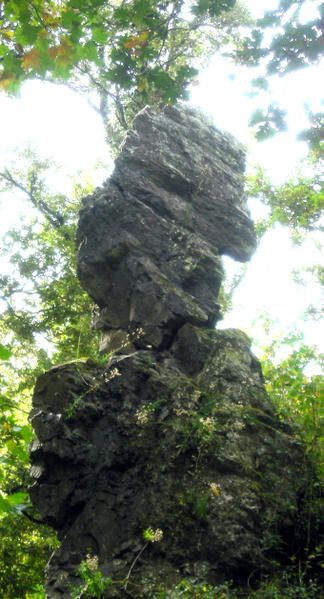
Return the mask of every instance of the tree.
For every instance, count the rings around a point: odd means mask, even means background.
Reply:
[[[80,355],[90,351],[88,330],[89,326],[90,300],[79,285],[76,275],[75,254],[75,228],[81,197],[87,195],[92,188],[79,185],[75,188],[75,198],[68,198],[60,194],[52,194],[46,184],[46,174],[49,164],[40,161],[33,155],[29,153],[26,159],[25,171],[3,171],[2,176],[2,189],[20,189],[35,209],[29,223],[26,218],[23,225],[7,233],[4,254],[9,255],[14,275],[5,275],[1,278],[2,288],[1,298],[7,307],[2,320],[4,325],[21,341],[33,344],[36,336],[43,335],[48,343],[57,344],[61,349],[61,360],[77,357],[75,351]],[[24,305],[20,300],[24,297]]]
[[[258,223],[258,227],[261,234],[270,227],[277,223],[287,227],[295,241],[299,241],[309,233],[323,230],[322,213],[324,205],[323,172],[323,160],[314,156],[301,164],[298,174],[280,185],[274,186],[262,168],[257,168],[255,173],[248,180],[248,197],[257,198],[269,209],[269,216],[262,222]]]
[[[198,0],[187,5],[181,0],[168,1],[152,0],[133,0],[108,2],[104,0],[66,0],[60,3],[50,0],[35,0],[27,3],[8,0],[0,4],[0,87],[10,93],[15,93],[26,79],[37,78],[54,82],[64,82],[73,89],[99,98],[96,107],[106,125],[114,109],[120,126],[126,129],[129,118],[144,104],[174,103],[178,99],[187,97],[187,87],[197,75],[200,58],[222,46],[242,22],[245,12],[241,9],[233,10],[236,0]]]
[[[314,0],[312,7],[307,0],[280,0],[276,8],[265,12],[263,16],[257,20],[254,27],[249,28],[248,33],[239,49],[235,52],[235,59],[240,63],[253,67],[257,67],[258,75],[253,81],[254,88],[260,91],[268,91],[271,79],[277,76],[281,77],[292,72],[318,63],[323,55],[324,15],[324,4],[319,0]],[[255,128],[258,139],[262,140],[272,136],[286,128],[285,112],[275,103],[270,103],[266,111],[259,109],[252,115],[250,123]],[[309,129],[302,132],[299,137],[309,142],[311,148],[318,152],[322,146],[324,128],[323,113],[313,113],[308,109],[310,124]],[[312,15],[307,19],[309,10]]]
[[[319,354],[318,348],[310,346],[304,343],[302,333],[297,331],[293,334],[289,335],[285,338],[273,342],[266,348],[263,358],[263,370],[267,384],[267,388],[271,398],[274,402],[282,419],[290,423],[296,437],[306,447],[307,465],[307,496],[304,501],[302,522],[296,522],[296,528],[300,527],[299,532],[305,571],[315,567],[319,570],[324,548],[319,531],[322,523],[321,479],[323,481],[323,447],[322,418],[323,414],[321,398],[323,393],[323,378],[319,373],[323,368],[323,355]],[[278,363],[276,356],[278,350],[284,348],[287,355]],[[306,374],[309,366],[310,373]]]
[[[28,448],[33,436],[30,427],[26,421],[29,407],[28,394],[28,374],[34,376],[33,368],[24,364],[17,369],[12,367],[9,362],[13,357],[13,352],[1,344],[0,348],[1,384],[0,406],[1,410],[0,423],[1,438],[0,459],[0,532],[1,538],[0,561],[0,581],[1,591],[4,597],[25,597],[25,592],[35,592],[41,587],[42,579],[41,573],[51,552],[56,544],[55,534],[44,526],[35,525],[32,516],[25,512],[28,501],[26,490],[28,482],[28,467],[29,461]],[[29,386],[33,383],[30,378]]]

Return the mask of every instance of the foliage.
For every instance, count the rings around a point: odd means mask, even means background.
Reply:
[[[322,216],[324,205],[323,170],[323,160],[317,159],[309,161],[302,165],[300,174],[295,178],[286,181],[282,184],[277,186],[273,185],[263,169],[257,168],[255,173],[248,180],[248,194],[250,198],[256,198],[269,208],[269,216],[263,222],[258,225],[261,234],[275,223],[287,226],[293,237],[297,242],[305,233],[322,230]]]
[[[29,220],[25,218],[24,223],[7,233],[2,253],[10,262],[12,275],[5,274],[1,277],[2,299],[7,308],[2,317],[3,326],[21,341],[36,347],[41,335],[44,344],[55,344],[60,348],[54,359],[58,361],[65,361],[89,354],[92,347],[89,323],[91,308],[89,298],[81,288],[76,275],[75,250],[75,230],[77,217],[80,206],[80,197],[90,191],[89,187],[77,187],[74,198],[69,199],[61,194],[51,194],[46,184],[46,176],[50,165],[46,162],[42,162],[29,152],[24,171],[6,170],[2,175],[3,190],[21,190],[32,205],[34,209]]]
[[[226,314],[231,310],[233,303],[234,296],[235,292],[241,283],[245,275],[247,267],[246,264],[240,264],[239,266],[233,274],[229,276],[225,268],[225,279],[222,284],[220,290],[218,297],[218,301],[220,305],[222,314]]]
[[[74,238],[75,222],[79,204],[77,199],[69,202],[60,195],[51,195],[46,187],[43,175],[47,165],[29,156],[25,173],[6,172],[4,178],[7,186],[21,189],[40,212],[35,211],[29,222],[25,218],[24,225],[8,233],[1,254],[11,262],[11,274],[1,275],[2,300],[6,308],[2,311],[0,332],[10,345],[10,349],[2,344],[0,356],[4,362],[1,369],[2,394],[0,398],[1,411],[0,426],[2,437],[0,479],[6,481],[6,489],[1,498],[1,510],[7,512],[19,509],[26,504],[26,496],[21,492],[27,485],[28,446],[32,438],[32,431],[27,419],[35,376],[55,363],[77,357],[82,352],[87,353],[95,349],[95,343],[91,344],[89,325],[90,308],[89,299],[80,287],[75,273]],[[13,494],[11,482],[19,480],[18,492]],[[40,347],[43,343],[47,351]]]
[[[311,16],[307,17],[310,3],[306,0],[280,0],[277,7],[272,10],[266,11],[262,17],[256,21],[255,26],[250,28],[241,46],[235,53],[235,59],[239,62],[252,67],[258,67],[258,74],[253,83],[256,90],[263,91],[268,90],[270,81],[275,76],[282,76],[292,72],[318,63],[323,55],[323,28],[324,6],[320,0],[316,0],[312,4]],[[252,115],[250,124],[255,127],[256,137],[262,140],[286,129],[285,112],[275,103],[270,103],[266,111],[260,108]],[[302,133],[301,137],[309,142],[311,148],[316,151],[320,150],[323,138],[323,114],[310,114],[310,128]],[[315,7],[317,15],[313,16]]]
[[[131,565],[125,578],[117,581],[103,575],[99,568],[99,564],[97,556],[93,556],[87,555],[86,559],[82,561],[76,572],[82,580],[82,584],[71,589],[71,595],[72,599],[88,599],[101,598],[104,591],[112,585],[116,586],[126,592],[133,570],[137,562],[147,547],[151,543],[157,543],[161,541],[163,537],[163,531],[159,528],[155,529],[148,527],[143,532],[142,536],[145,543],[135,557]]]
[[[0,579],[1,597],[8,598],[29,597],[35,599],[40,599],[45,596],[42,590],[43,572],[50,555],[57,544],[56,538],[52,531],[43,526],[39,526],[18,514],[6,514],[0,521],[0,535],[1,539],[0,552]]]
[[[10,273],[1,276],[3,309],[1,314],[0,333],[5,343],[0,344],[0,376],[2,391],[0,397],[1,414],[0,419],[1,444],[0,453],[0,523],[3,551],[1,555],[1,588],[7,597],[29,596],[42,597],[44,592],[36,590],[37,585],[41,585],[44,567],[55,542],[53,533],[37,523],[38,517],[31,508],[26,490],[29,483],[29,446],[34,434],[27,419],[30,408],[30,400],[36,376],[56,363],[69,360],[92,351],[96,356],[97,344],[89,326],[91,308],[89,299],[80,287],[75,272],[74,231],[80,196],[76,195],[70,202],[60,194],[51,194],[48,190],[45,181],[48,164],[29,154],[24,157],[25,170],[5,172],[2,180],[5,187],[21,190],[32,204],[33,210],[29,219],[25,218],[23,224],[8,233],[1,254],[11,265]],[[85,195],[89,189],[79,188],[80,194]]]
[[[185,5],[182,0],[167,1],[153,0],[115,0],[109,3],[105,0],[65,0],[59,3],[52,0],[35,0],[25,3],[14,0],[0,2],[0,88],[15,93],[25,79],[38,78],[45,80],[67,82],[70,87],[82,92],[98,93],[99,101],[96,108],[106,122],[112,105],[115,109],[119,124],[127,128],[127,118],[145,104],[172,103],[177,99],[186,97],[186,90],[197,74],[196,62],[202,54],[206,55],[229,39],[232,28],[237,29],[244,15],[243,10],[230,14],[237,0],[198,0]]]
[[[0,343],[0,360],[7,360],[10,358],[11,354],[11,350],[7,347]]]
[[[157,599],[168,599],[166,598],[179,599],[181,598],[186,599],[230,599],[232,596],[230,589],[230,585],[226,583],[217,586],[213,586],[207,583],[196,583],[184,578],[176,587],[169,592],[162,593],[157,595]]]
[[[321,589],[320,582],[308,575],[306,570],[299,565],[289,566],[271,577],[266,577],[254,585],[254,590],[250,584],[235,587],[232,582],[226,581],[217,585],[184,578],[172,588],[166,588],[162,584],[156,590],[150,589],[150,595],[156,599],[286,599],[318,599]],[[87,563],[96,559],[89,556],[86,560],[82,562],[78,571],[85,584],[71,590],[71,599],[101,598],[103,592],[112,585],[120,589],[124,581],[115,582],[109,578],[105,578],[98,569],[92,570]]]
[[[320,581],[308,576],[307,569],[303,568],[300,563],[291,566],[276,574],[274,576],[265,578],[256,590],[250,592],[245,596],[249,599],[316,599],[320,596],[321,590],[321,585]]]
[[[81,579],[82,583],[77,587],[71,588],[71,595],[72,599],[91,599],[100,598],[104,592],[112,583],[112,579],[103,575],[99,568],[98,560],[97,556],[92,556],[88,555],[85,560],[81,562],[76,572]]]
[[[22,397],[19,407],[9,389],[9,381],[12,385],[12,377],[10,377],[10,364],[1,367],[0,379],[2,388],[2,393],[0,396],[0,405],[1,409],[0,422],[0,427],[2,443],[0,450],[0,517],[11,513],[15,514],[20,513],[28,503],[28,497],[25,491],[26,481],[26,469],[29,462],[28,449],[28,445],[32,436],[31,430],[26,421],[27,410],[25,413]],[[2,354],[6,356],[6,362],[12,354],[12,351],[2,346]]]
[[[322,402],[323,384],[323,377],[319,374],[306,375],[304,370],[309,366],[313,371],[317,365],[317,372],[324,367],[324,356],[319,354],[317,348],[308,346],[303,343],[299,335],[294,334],[278,341],[273,341],[267,349],[263,358],[263,369],[267,382],[268,390],[272,399],[275,403],[283,419],[292,424],[307,448],[307,452],[312,458],[318,468],[323,467],[323,434],[322,430],[323,408]],[[288,356],[276,364],[275,357],[279,347],[290,348]],[[318,474],[324,475],[324,470]]]
[[[33,435],[31,428],[27,421],[29,392],[35,375],[35,369],[22,363],[18,369],[14,362],[16,353],[14,345],[10,348],[0,345],[0,357],[2,361],[0,378],[2,390],[0,397],[1,414],[0,419],[1,444],[0,451],[0,535],[1,539],[0,558],[0,589],[3,597],[43,597],[42,584],[43,572],[46,562],[57,543],[53,532],[38,523],[30,513],[30,506],[26,488],[29,482],[28,470],[29,462],[29,446]]]
[[[306,22],[303,8],[307,9],[307,0],[280,0],[277,7],[272,10],[266,11],[262,17],[256,22],[256,26],[245,40],[240,55],[242,59],[252,65],[258,65],[261,59],[265,59],[267,75],[271,75],[275,73],[282,74],[317,63],[322,53],[322,20],[324,13],[323,4],[317,1],[313,4],[317,7],[317,15]],[[274,33],[269,43],[269,29]]]
[[[324,387],[323,378],[318,372],[323,368],[323,356],[318,354],[318,349],[304,344],[301,335],[296,334],[271,343],[265,353],[263,361],[263,370],[266,380],[268,391],[278,410],[280,417],[291,426],[295,436],[304,445],[305,449],[307,472],[307,495],[304,499],[301,514],[301,520],[296,523],[296,550],[299,554],[299,582],[301,586],[315,573],[323,566],[324,546],[320,533],[322,522],[323,501],[321,494],[321,482],[324,476],[323,411],[323,404],[322,400]],[[288,349],[288,355],[277,364],[275,356],[280,348]],[[295,596],[305,597],[314,596],[305,592]],[[307,375],[307,368],[316,373]],[[297,572],[293,568],[290,577]]]
[[[198,583],[194,580],[183,578],[173,589],[157,591],[154,597],[157,599],[264,599],[316,599],[320,596],[321,588],[320,582],[308,577],[305,572],[298,567],[290,566],[271,577],[266,578],[256,585],[254,591],[250,584],[234,587],[233,583],[226,581],[220,584],[215,585],[205,582]]]

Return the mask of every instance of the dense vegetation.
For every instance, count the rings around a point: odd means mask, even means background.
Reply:
[[[52,0],[0,1],[0,87],[4,93],[15,94],[27,79],[38,79],[68,86],[86,96],[101,115],[109,143],[114,146],[138,109],[148,103],[159,106],[187,98],[189,87],[211,52],[227,52],[238,62],[260,67],[264,72],[254,80],[256,89],[264,89],[270,79],[319,61],[324,7],[318,3],[318,17],[306,22],[298,19],[304,4],[302,0],[281,0],[277,9],[267,13],[254,24],[245,9],[233,0],[199,0],[193,2],[144,0],[66,0],[59,2]],[[53,533],[41,524],[28,501],[28,447],[32,439],[32,432],[27,420],[34,381],[39,373],[55,364],[97,355],[97,334],[90,330],[91,301],[80,287],[75,272],[74,234],[80,199],[91,190],[91,186],[75,186],[73,197],[53,193],[49,186],[48,163],[29,152],[12,168],[4,168],[0,174],[1,191],[19,189],[33,208],[33,216],[7,233],[2,252],[11,265],[11,274],[1,275],[0,361],[1,366],[0,423],[1,436],[0,457],[0,585],[2,596],[10,599],[43,597],[42,580],[44,566],[56,542]],[[272,563],[272,574],[250,582],[243,591],[234,590],[230,582],[217,589],[184,581],[171,597],[205,597],[316,598],[319,592],[317,578],[320,567],[320,544],[318,536],[320,512],[319,482],[321,477],[320,396],[322,379],[317,372],[320,361],[316,349],[303,344],[301,323],[296,334],[272,343],[264,351],[263,365],[270,395],[283,418],[289,421],[309,456],[309,494],[302,512],[301,533],[294,553],[285,555],[284,566]],[[261,170],[249,181],[249,193],[268,205],[268,218],[259,224],[260,236],[277,223],[289,228],[296,243],[318,228],[323,199],[320,170],[322,159],[321,135],[323,126],[320,115],[311,115],[309,130],[300,133],[310,143],[310,158],[303,175],[276,188]],[[279,106],[270,106],[266,114],[260,109],[251,119],[257,135],[262,139],[285,127],[284,115]],[[99,597],[104,584],[95,566],[83,564],[84,583],[78,597]],[[315,264],[311,276],[322,282],[323,270]],[[318,318],[318,307],[310,306],[307,317]],[[298,275],[301,285],[308,277],[301,271]],[[285,350],[281,361],[278,345]]]

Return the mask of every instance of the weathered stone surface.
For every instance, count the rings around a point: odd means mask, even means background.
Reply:
[[[221,132],[200,113],[189,108],[178,109],[173,107],[158,113],[146,108],[137,115],[133,127],[128,133],[121,153],[116,162],[116,166],[112,179],[115,183],[125,189],[126,198],[137,196],[159,214],[200,236],[207,241],[222,254],[227,254],[240,261],[248,260],[255,249],[255,239],[254,230],[245,205],[244,186],[245,150],[232,136]],[[127,186],[123,185],[127,180]]]
[[[288,427],[279,421],[265,392],[260,365],[250,351],[248,338],[239,331],[216,331],[213,327],[220,317],[217,296],[222,279],[221,254],[228,254],[239,260],[248,260],[256,244],[252,222],[245,210],[243,188],[244,150],[230,137],[218,131],[197,113],[187,108],[168,108],[158,114],[147,108],[136,117],[133,129],[129,132],[112,176],[103,187],[83,202],[78,233],[78,269],[80,281],[99,307],[93,324],[103,331],[103,348],[111,352],[106,367],[89,361],[59,366],[41,376],[36,384],[31,420],[37,436],[31,451],[33,484],[30,495],[45,522],[57,529],[61,544],[47,567],[46,582],[48,598],[68,598],[79,562],[88,555],[97,556],[103,573],[113,578],[106,597],[155,598],[164,589],[172,599],[172,589],[183,577],[216,583],[225,578],[239,579],[264,566],[264,551],[279,537],[283,543],[296,515],[304,478],[302,450],[295,442]],[[145,542],[142,532],[149,528],[156,532],[156,542]]]
[[[255,247],[255,236],[252,223],[244,207],[244,149],[231,137],[221,133],[196,112],[189,109],[167,108],[160,114],[146,108],[136,116],[133,128],[127,135],[113,174],[104,187],[85,200],[81,211],[78,235],[79,254],[78,269],[80,281],[101,309],[94,325],[106,331],[104,346],[114,350],[128,345],[126,334],[136,347],[166,348],[177,330],[186,322],[203,326],[212,326],[220,317],[216,300],[223,275],[220,254],[228,254],[242,261],[249,259]]]
[[[38,470],[38,483],[31,490],[32,500],[38,507],[44,520],[56,528],[62,541],[61,547],[50,563],[48,574],[48,597],[68,597],[67,582],[73,580],[73,570],[88,553],[99,556],[101,569],[118,581],[125,579],[132,563],[144,545],[142,534],[147,527],[163,530],[163,540],[147,546],[129,581],[127,595],[120,584],[113,585],[107,596],[154,597],[160,584],[173,585],[185,576],[198,577],[215,582],[227,577],[241,576],[260,566],[263,548],[270,537],[291,524],[297,509],[297,501],[302,469],[301,451],[291,437],[289,429],[278,422],[265,392],[259,363],[250,351],[248,339],[242,332],[206,330],[186,325],[179,332],[171,351],[157,352],[141,350],[124,359],[116,357],[108,368],[78,363],[57,368],[39,378],[35,391],[33,424],[41,443],[32,451],[32,462]]]

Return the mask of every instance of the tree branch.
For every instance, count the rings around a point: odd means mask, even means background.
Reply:
[[[35,518],[29,514],[28,513],[25,508],[21,510],[22,515],[28,519],[32,522],[36,524],[38,524],[45,525],[46,523],[42,520]]]
[[[52,209],[41,199],[36,197],[32,190],[27,188],[21,183],[15,179],[8,169],[3,170],[5,171],[0,172],[0,176],[11,185],[22,191],[26,195],[31,202],[35,208],[39,209],[45,217],[52,225],[55,229],[60,230],[61,234],[65,239],[71,241],[71,236],[65,231],[61,231],[64,224],[63,216],[56,211]]]

